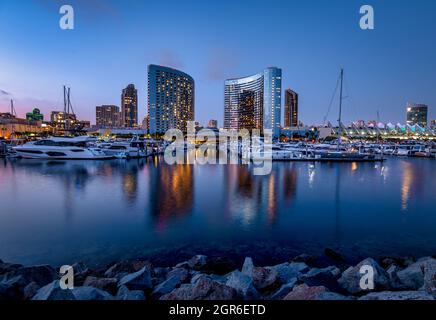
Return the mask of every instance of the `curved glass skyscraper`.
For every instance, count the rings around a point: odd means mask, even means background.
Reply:
[[[267,129],[271,129],[274,137],[278,137],[280,133],[281,119],[281,94],[282,72],[280,68],[271,67],[258,74],[243,78],[231,79],[225,81],[225,96],[224,129],[249,129],[258,129],[262,130]]]
[[[186,133],[187,130],[187,121],[194,121],[194,105],[195,91],[193,78],[187,74],[181,71],[167,67],[155,65],[148,65],[148,104],[149,130],[150,134],[163,134],[169,129],[179,129]]]

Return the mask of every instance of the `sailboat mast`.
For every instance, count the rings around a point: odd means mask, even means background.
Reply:
[[[339,128],[339,132],[341,135],[341,130],[342,130],[341,126],[342,110],[343,91],[343,81],[344,71],[345,70],[341,69],[340,78],[340,90],[339,107],[339,117],[338,122]]]

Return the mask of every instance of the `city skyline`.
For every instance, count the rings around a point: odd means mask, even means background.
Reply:
[[[212,3],[187,2],[186,7],[176,4],[145,4],[133,1],[126,5],[122,1],[71,2],[77,13],[75,30],[63,31],[58,28],[58,6],[46,0],[0,3],[0,25],[4,33],[5,44],[0,49],[0,113],[9,111],[9,99],[14,99],[19,118],[37,106],[47,119],[51,111],[62,111],[61,90],[64,83],[73,88],[72,102],[79,119],[95,120],[95,105],[119,105],[119,91],[129,83],[134,83],[138,90],[138,123],[147,115],[146,72],[147,65],[155,63],[177,68],[191,75],[196,83],[196,120],[205,125],[209,119],[218,119],[222,122],[224,111],[224,80],[230,78],[243,77],[269,66],[275,65],[283,70],[283,89],[292,88],[300,94],[300,120],[307,124],[320,124],[327,113],[338,70],[345,67],[345,79],[344,122],[360,119],[376,120],[378,110],[381,121],[405,122],[405,107],[408,102],[421,103],[429,105],[429,122],[435,117],[436,96],[431,87],[436,81],[435,60],[436,45],[431,39],[435,37],[436,23],[430,14],[436,9],[436,3],[422,2],[416,3],[413,13],[408,12],[408,4],[403,2],[375,1],[376,29],[368,32],[358,28],[360,1],[335,1],[327,4],[317,0],[308,5],[291,1],[279,5],[285,9],[293,9],[294,19],[283,19],[287,10],[277,10],[267,17],[273,27],[263,29],[252,24],[252,34],[227,43],[232,32],[248,21],[241,13],[245,6],[240,2],[234,2],[232,13],[222,10],[228,2]],[[187,17],[176,26],[185,37],[173,34],[175,24],[171,23],[159,29],[153,29],[158,20],[151,14],[163,10],[168,14],[168,21],[180,14]],[[255,1],[249,9],[251,16],[263,19],[262,12],[270,12],[280,4]],[[111,39],[123,34],[126,41],[140,40],[133,50],[120,50]],[[126,6],[135,8],[132,19],[126,19]],[[335,123],[337,111],[332,109],[327,120]],[[217,17],[207,15],[211,10],[223,13]],[[261,46],[252,45],[254,39],[262,39]],[[146,11],[146,18],[140,15]]]

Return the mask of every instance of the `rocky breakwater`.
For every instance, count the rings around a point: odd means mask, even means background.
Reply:
[[[347,265],[339,254],[331,250],[326,250],[324,259],[303,255],[274,266],[257,266],[251,258],[247,257],[240,269],[235,269],[234,262],[225,258],[212,258],[202,255],[195,256],[172,267],[157,267],[144,260],[121,261],[102,269],[92,270],[82,263],[78,263],[72,266],[74,271],[74,288],[65,290],[60,287],[58,270],[47,265],[41,266],[25,266],[7,263],[0,260],[0,300],[358,300],[434,300],[436,296],[436,259],[432,257],[417,259],[407,258],[401,259],[385,258],[378,261],[368,258],[355,265]],[[370,267],[373,274],[373,289],[361,289],[362,266]]]

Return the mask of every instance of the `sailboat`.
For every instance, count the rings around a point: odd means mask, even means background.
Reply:
[[[352,151],[348,149],[341,145],[342,131],[342,113],[343,91],[344,69],[341,69],[340,74],[340,87],[339,108],[338,127],[337,142],[337,146],[336,150],[325,150],[315,151],[315,158],[326,161],[370,161],[377,160],[374,155],[370,154],[361,153],[358,151]]]

